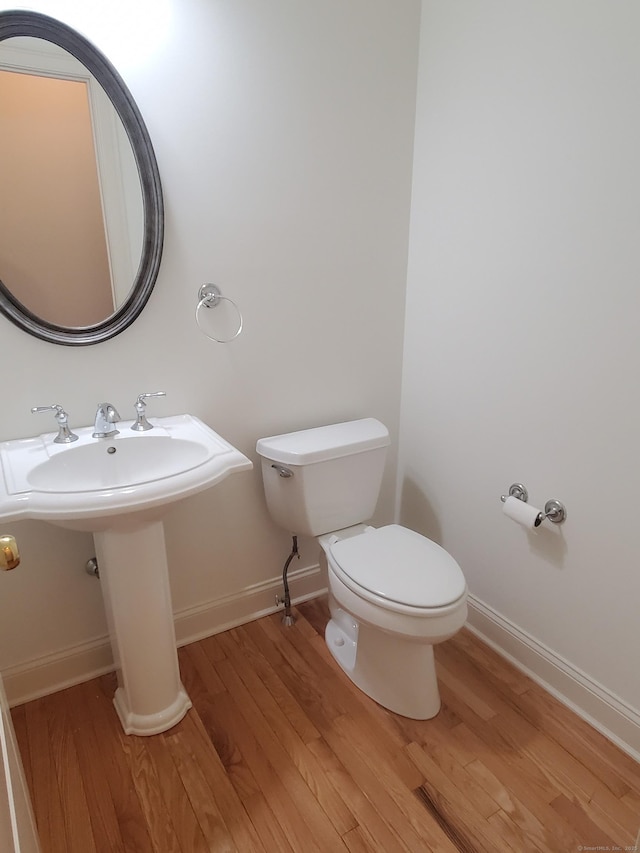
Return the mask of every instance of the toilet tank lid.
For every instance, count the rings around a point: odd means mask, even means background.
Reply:
[[[357,420],[298,431],[259,439],[256,446],[257,453],[261,456],[276,462],[292,465],[305,465],[365,451],[389,446],[390,440],[388,430],[381,422],[373,418],[365,418]]]

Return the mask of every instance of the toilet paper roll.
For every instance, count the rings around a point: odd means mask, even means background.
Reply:
[[[541,510],[519,499],[509,495],[505,500],[503,510],[505,515],[530,530],[537,530],[542,521],[542,515]]]

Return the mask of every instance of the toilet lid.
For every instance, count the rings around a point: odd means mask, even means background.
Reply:
[[[465,592],[466,582],[460,567],[450,554],[438,545],[420,534],[398,525],[387,525],[356,536],[334,542],[330,547],[331,554],[341,570],[353,581],[364,589],[390,601],[420,608],[434,608],[448,605],[460,598]]]

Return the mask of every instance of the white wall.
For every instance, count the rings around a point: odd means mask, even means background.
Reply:
[[[640,683],[637,664],[637,618],[640,587],[637,505],[639,453],[640,287],[640,52],[640,6],[633,0],[538,0],[521,4],[494,0],[426,0],[423,6],[405,347],[399,503],[402,521],[439,540],[461,562],[476,604],[471,615],[505,641],[510,630],[539,654],[604,694],[609,704],[640,720]],[[569,518],[560,529],[546,522],[536,537],[502,516],[500,497],[514,481],[524,482],[535,505],[554,497],[566,503]]]
[[[43,2],[27,7],[52,14],[83,30],[116,64],[140,106],[154,144],[166,197],[166,244],[160,275],[148,305],[134,325],[110,342],[87,348],[56,347],[26,335],[0,316],[3,399],[0,440],[51,430],[53,420],[29,414],[30,406],[59,402],[69,411],[72,426],[91,423],[99,400],[111,400],[124,417],[132,417],[135,398],[142,391],[166,390],[167,399],[150,401],[149,417],[186,411],[196,414],[252,458],[258,436],[371,414],[388,424],[397,442],[419,20],[419,0],[388,3],[383,0],[272,0],[268,5],[258,0],[175,0],[152,3],[153,15],[166,13],[166,27],[156,32],[146,16],[133,17],[140,4]],[[216,629],[209,606],[278,579],[291,544],[288,535],[272,526],[264,506],[258,467],[176,507],[165,523],[175,610],[200,613],[199,629]],[[42,656],[81,653],[89,641],[103,639],[106,629],[98,582],[84,573],[84,561],[93,554],[92,537],[32,522],[11,525],[22,548],[21,568],[0,578],[0,668],[14,673],[24,664],[47,663]],[[200,283],[214,281],[244,312],[245,332],[231,344],[219,347],[197,332],[193,317]],[[395,461],[392,455],[378,518],[392,519]],[[299,566],[314,566],[318,555],[307,542]]]

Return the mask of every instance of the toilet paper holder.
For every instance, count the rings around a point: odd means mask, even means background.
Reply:
[[[556,524],[563,523],[566,519],[566,508],[559,500],[551,499],[546,502],[544,506],[544,511],[540,511],[540,519],[538,524],[547,519]],[[504,503],[509,495],[526,503],[528,502],[528,491],[524,485],[519,483],[513,483],[510,487],[507,495],[502,495],[500,500]]]

